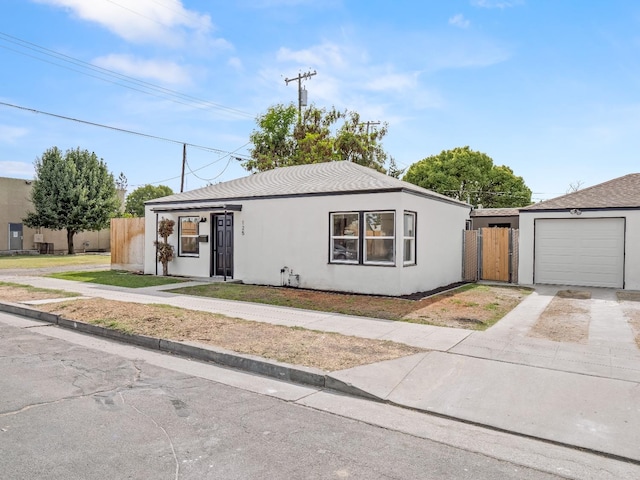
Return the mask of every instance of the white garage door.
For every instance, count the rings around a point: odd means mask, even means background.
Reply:
[[[534,279],[535,283],[622,288],[624,267],[624,238],[625,220],[621,218],[605,218],[583,219],[535,219],[535,266]]]

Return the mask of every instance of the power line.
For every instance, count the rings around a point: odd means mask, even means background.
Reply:
[[[135,135],[147,138],[179,144],[184,144],[201,150],[214,152],[224,154],[232,154],[235,152],[230,152],[215,148],[191,143],[159,136],[135,131],[107,125],[89,121],[43,111],[31,108],[16,105],[4,102],[0,102],[1,105],[37,114],[42,114],[56,118],[75,122],[129,134]]]
[[[12,52],[63,68],[94,78],[142,93],[166,99],[181,104],[201,108],[222,110],[232,114],[249,118],[255,118],[254,114],[206,100],[133,77],[87,62],[22,39],[0,31],[0,40],[4,41],[55,59],[81,68],[93,73],[75,69],[46,59],[4,46],[0,46]],[[119,82],[125,82],[133,85],[127,85]]]

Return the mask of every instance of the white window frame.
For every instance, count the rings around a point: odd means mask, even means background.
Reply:
[[[363,231],[363,264],[368,265],[383,265],[387,266],[396,264],[396,238],[395,211],[384,210],[380,211],[367,211],[363,212],[361,231]],[[393,227],[393,235],[377,236],[367,235],[368,231],[367,226],[367,217],[370,215],[378,215],[381,214],[388,214],[392,215],[393,219],[392,223]],[[390,261],[368,260],[367,244],[369,239],[378,241],[391,240],[392,242],[392,258]]]
[[[358,264],[360,260],[360,240],[361,220],[360,212],[349,211],[345,212],[330,212],[330,226],[331,230],[330,241],[330,263],[337,263]],[[344,216],[346,215],[355,215],[357,219],[357,227],[355,235],[335,235],[335,222],[334,218],[337,216]],[[340,259],[334,258],[336,240],[356,240],[356,257],[353,259]]]
[[[179,234],[178,244],[179,246],[178,256],[185,257],[199,257],[199,244],[198,239],[199,225],[200,217],[192,216],[178,216]],[[196,252],[183,252],[183,245],[182,238],[195,238]],[[196,225],[196,231],[195,235],[185,235],[183,232],[183,221],[186,222],[190,221]]]
[[[416,212],[408,211],[404,211],[403,218],[403,265],[408,266],[412,265],[416,265],[417,261],[416,256],[416,238],[417,216]],[[407,217],[411,217],[413,220],[413,235],[407,235]],[[409,250],[410,254],[410,259],[406,261],[407,247],[407,241],[411,242]]]

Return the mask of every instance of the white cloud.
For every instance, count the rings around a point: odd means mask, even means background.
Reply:
[[[305,49],[296,51],[283,47],[277,53],[276,57],[279,62],[294,62],[301,65],[308,66],[309,68],[318,67],[323,67],[327,66],[332,67],[342,68],[346,66],[345,53],[341,47],[335,44],[325,42],[325,43]]]
[[[161,2],[153,0],[137,0],[133,2],[122,0],[115,1],[59,0],[32,0],[36,2],[67,9],[80,19],[97,23],[119,36],[131,42],[144,43],[149,42],[180,46],[184,44],[189,34],[194,36],[194,40],[201,41],[203,36],[209,36],[213,27],[209,15],[202,14],[185,8],[180,0],[165,0]]]
[[[9,161],[0,161],[0,176],[11,177],[17,176],[20,177],[32,177],[35,173],[33,165],[28,163],[23,162]]]
[[[482,8],[497,8],[501,9],[513,7],[522,5],[526,2],[523,0],[471,0],[471,5]]]
[[[240,58],[236,57],[232,57],[227,61],[228,65],[237,70],[242,70],[244,67],[242,62]]]
[[[438,46],[444,40],[440,39],[426,43],[425,48],[432,53],[425,59],[425,66],[428,71],[435,71],[447,69],[472,68],[477,68],[491,66],[508,60],[511,56],[511,52],[509,48],[495,43],[489,39],[480,37],[476,37],[471,40],[467,39],[449,38],[445,49],[438,50]]]
[[[455,15],[449,19],[448,23],[453,26],[455,26],[461,28],[468,28],[470,24],[470,21],[464,18],[465,17],[461,14],[457,14]]]
[[[0,142],[5,143],[14,143],[20,138],[24,136],[28,133],[28,130],[24,128],[16,127],[5,125],[0,125]]]
[[[93,60],[94,64],[103,68],[117,71],[126,75],[160,81],[167,84],[180,85],[190,84],[190,76],[186,68],[173,62],[161,60],[150,60],[138,59],[130,55],[124,55],[112,54],[103,57],[99,57]]]
[[[418,83],[418,74],[416,73],[403,74],[397,73],[388,73],[376,77],[368,81],[365,85],[366,88],[371,90],[378,91],[398,90],[401,91],[416,87]]]

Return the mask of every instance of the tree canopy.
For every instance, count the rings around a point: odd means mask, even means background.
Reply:
[[[136,217],[143,217],[145,214],[144,202],[154,199],[170,195],[174,193],[170,187],[163,185],[154,186],[152,185],[146,185],[133,190],[127,197],[126,201],[125,212]]]
[[[522,177],[515,175],[511,168],[504,166],[495,166],[491,158],[483,153],[472,150],[467,146],[444,151],[437,155],[428,157],[411,165],[404,176],[403,180],[459,200],[489,208],[512,207],[522,207],[530,204],[532,192],[526,185]]]
[[[44,152],[34,163],[36,174],[31,193],[31,200],[35,211],[29,212],[23,222],[31,228],[42,227],[57,230],[67,229],[68,254],[74,254],[73,238],[76,233],[83,231],[95,231],[108,227],[110,219],[117,213],[119,205],[113,176],[108,170],[105,162],[86,150],[67,150],[64,155],[57,147],[52,147]]]
[[[387,155],[380,142],[387,132],[387,123],[374,127],[373,122],[362,122],[358,112],[338,111],[333,107],[329,110],[318,108],[312,105],[302,111],[301,117],[293,104],[288,105],[278,104],[269,108],[265,114],[259,116],[256,121],[258,128],[249,136],[254,148],[250,150],[251,158],[243,163],[243,167],[252,172],[264,171],[279,167],[343,160],[351,161],[384,172]]]

